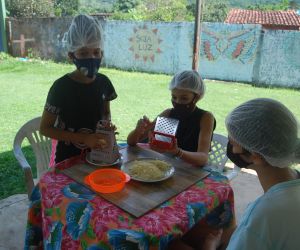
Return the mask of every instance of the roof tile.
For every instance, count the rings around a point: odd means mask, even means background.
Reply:
[[[300,26],[300,17],[294,10],[282,11],[269,11],[249,10],[235,9],[231,9],[226,18],[225,23],[250,24],[274,25],[291,26]]]

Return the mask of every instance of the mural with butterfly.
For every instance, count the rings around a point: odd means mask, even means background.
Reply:
[[[255,58],[259,42],[260,29],[258,29],[255,27],[249,28],[245,28],[240,25],[238,30],[234,25],[221,25],[216,29],[212,26],[207,25],[203,27],[201,41],[201,58],[210,61],[215,61],[221,59],[226,59],[233,60],[242,64],[246,64],[254,60]]]

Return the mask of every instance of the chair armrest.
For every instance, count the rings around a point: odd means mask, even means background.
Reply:
[[[32,173],[31,168],[25,168],[24,171],[25,179],[28,196],[29,200],[31,195],[31,194],[34,187],[34,183]]]
[[[21,149],[21,147],[15,144],[14,147],[14,154],[24,172],[25,178],[25,182],[27,190],[28,196],[30,198],[31,193],[34,187],[33,175],[32,174],[31,167],[27,161]]]
[[[14,145],[14,154],[19,163],[23,170],[27,168],[31,168],[31,167],[27,161],[22,151],[20,146],[16,145]]]

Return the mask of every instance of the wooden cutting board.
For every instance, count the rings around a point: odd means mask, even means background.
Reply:
[[[129,213],[136,217],[140,217],[149,211],[183,191],[208,175],[209,173],[198,167],[193,166],[179,159],[171,158],[167,156],[151,150],[137,146],[133,147],[129,147],[119,150],[123,158],[123,163],[140,158],[148,157],[163,160],[169,162],[175,169],[175,174],[168,179],[160,182],[150,183],[146,183],[130,180],[122,191],[116,193],[106,194],[96,193],[107,200]],[[77,164],[67,169],[62,170],[61,172],[78,182],[89,188],[84,182],[84,177],[95,170],[100,168],[84,163],[82,164]],[[120,165],[115,167],[120,168]]]

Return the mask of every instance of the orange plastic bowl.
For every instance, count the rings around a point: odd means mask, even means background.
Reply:
[[[97,170],[92,172],[92,173],[85,177],[85,183],[91,187],[94,190],[101,193],[112,193],[117,192],[122,190],[126,182],[128,182],[130,179],[129,175],[125,174],[123,171],[116,169],[101,169]]]

